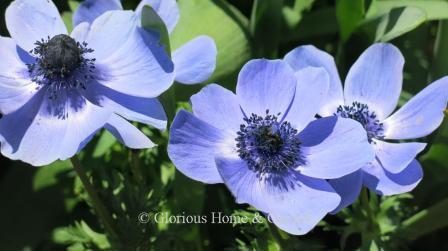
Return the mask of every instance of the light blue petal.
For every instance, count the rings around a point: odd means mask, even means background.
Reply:
[[[274,224],[283,230],[291,234],[298,235],[302,235],[312,230],[325,215],[339,204],[340,198],[329,184],[324,180],[310,178],[293,171],[286,172],[275,176],[261,176],[249,169],[244,161],[238,158],[217,158],[216,162],[220,173],[226,185],[235,197],[238,204],[246,203],[263,212],[267,213]]]
[[[385,135],[387,139],[411,139],[423,137],[428,135],[438,128],[442,122],[444,117],[444,110],[446,109],[448,100],[448,76],[435,82],[428,86],[415,96],[401,108],[391,116],[384,121],[385,129],[386,127]]]
[[[381,164],[387,171],[395,174],[399,173],[405,169],[412,161],[416,156],[419,153],[425,148],[426,144],[413,142],[409,143],[390,143],[378,140],[376,140],[374,144],[375,152],[378,160]]]
[[[174,29],[178,21],[179,17],[179,9],[176,0],[142,0],[138,6],[136,10],[137,15],[141,17],[141,13],[143,6],[148,5],[150,5],[162,19],[167,27],[169,33],[171,33]]]
[[[200,119],[217,128],[235,133],[240,129],[240,125],[244,123],[243,117],[244,116],[238,103],[238,100],[235,94],[228,90],[216,84],[210,84],[205,87],[198,93],[191,97],[191,101],[194,115]]]
[[[123,8],[120,0],[84,0],[80,5],[73,15],[73,21],[74,27],[83,22],[91,23],[97,18],[107,11],[116,10],[122,10]]]
[[[70,35],[72,38],[81,43],[86,41],[90,28],[90,24],[86,22],[82,22],[84,23],[81,23],[75,27]]]
[[[67,30],[57,9],[53,2],[50,0],[15,0],[10,4],[5,13],[6,25],[11,36],[22,49],[29,51],[35,48],[35,42],[48,37],[52,37],[59,34],[67,34]]]
[[[123,144],[130,148],[135,149],[140,149],[151,148],[156,145],[144,134],[140,130],[130,123],[121,117],[117,115],[112,115],[105,126],[106,129],[111,133]]]
[[[363,180],[362,181],[363,173],[361,169],[355,172],[342,177],[337,179],[332,179],[328,181],[334,189],[341,197],[341,201],[339,205],[336,209],[331,212],[331,214],[335,214],[347,207],[355,202],[359,195],[362,188]]]
[[[162,105],[157,98],[144,98],[127,95],[113,90],[102,85],[93,82],[89,84],[85,93],[86,97],[92,102],[107,109],[111,110],[129,120],[144,123],[153,126],[158,129],[165,130],[167,125],[167,118]]]
[[[320,116],[329,116],[333,115],[336,111],[337,107],[344,104],[342,85],[338,72],[336,65],[332,56],[324,51],[320,50],[315,47],[311,45],[307,45],[298,47],[285,55],[284,60],[289,63],[294,70],[297,71],[307,67],[323,67],[328,72],[330,80],[329,85],[329,91],[327,95],[326,101],[321,108],[319,112]]]
[[[395,174],[390,173],[386,170],[376,161],[371,165],[369,165],[363,168],[364,174],[363,181],[365,186],[372,190],[381,195],[394,195],[408,192],[414,189],[418,184],[421,180],[423,176],[423,171],[418,161],[414,159],[402,172]]]
[[[95,20],[90,29],[87,38],[87,42],[91,48],[95,50],[92,55],[96,60],[96,74],[95,79],[100,83],[110,88],[122,93],[133,96],[151,98],[156,97],[165,91],[172,85],[174,78],[173,64],[160,45],[157,43],[147,43],[143,38],[140,32],[140,28],[136,27],[137,18],[131,11],[109,11]]]
[[[289,122],[299,131],[306,127],[315,117],[317,113],[320,109],[323,103],[325,103],[329,87],[329,76],[324,68],[307,67],[296,72],[297,84],[295,95],[288,113],[284,120]]]
[[[236,89],[236,93],[239,99],[239,102],[247,116],[249,116],[253,113],[261,116],[265,115],[267,110],[274,116],[281,112],[281,116],[285,116],[288,109],[293,99],[295,93],[297,81],[295,77],[294,72],[284,61],[278,60],[255,59],[250,61],[244,65],[238,76],[238,81]]]
[[[222,179],[218,172],[215,162],[215,156],[221,156],[232,150],[235,146],[230,144],[234,141],[235,135],[228,134],[209,124],[197,118],[193,115],[183,110],[176,115],[170,130],[170,136],[168,148],[168,155],[178,170],[187,176],[198,181],[211,184],[216,183],[222,183]]]
[[[374,111],[380,119],[384,119],[393,112],[398,102],[402,87],[402,80],[404,59],[398,48],[391,44],[378,43],[371,46],[363,53],[351,68],[346,79],[344,92],[345,102],[348,106],[354,102],[359,102],[368,105],[370,109]]]
[[[59,134],[59,143],[56,145],[60,148],[59,159],[65,160],[72,157],[76,154],[88,143],[95,133],[99,131],[105,124],[108,119],[112,116],[112,112],[108,110],[95,105],[90,102],[83,97],[76,91],[67,91],[67,96],[65,106],[66,111],[63,113],[67,114],[65,118],[57,117],[58,123],[66,123],[66,129],[65,134],[63,137]],[[61,114],[63,112],[54,107],[51,103],[57,114]],[[58,98],[64,99],[59,93]],[[52,130],[50,126],[47,130]],[[58,137],[57,133],[54,137]],[[63,104],[59,104],[60,107]]]
[[[90,103],[75,91],[65,92],[60,92],[57,99],[51,99],[44,88],[22,107],[14,112],[6,115],[0,119],[0,129],[1,151],[4,156],[16,160],[21,160],[35,166],[40,166],[49,164],[59,159],[64,160],[73,156],[84,146],[95,132],[104,126],[111,114],[110,112]]]
[[[302,174],[310,177],[326,179],[333,179],[341,177],[354,172],[362,167],[368,162],[374,160],[374,153],[373,148],[368,142],[366,133],[362,126],[356,121],[349,119],[338,118],[333,116],[316,120],[312,122],[299,134],[299,138],[302,143],[301,148],[301,154],[305,160],[306,164],[297,168]]]
[[[38,86],[30,80],[28,78],[29,75],[26,63],[31,63],[32,58],[24,51],[17,46],[13,39],[0,37],[0,54],[2,58],[0,61],[0,114],[8,114],[18,109],[32,98],[32,97],[36,92]]]
[[[172,57],[175,66],[176,76],[175,80],[180,83],[187,84],[194,84],[206,81],[214,72],[216,64],[217,49],[213,39],[207,36],[199,36],[180,47],[174,52]]]

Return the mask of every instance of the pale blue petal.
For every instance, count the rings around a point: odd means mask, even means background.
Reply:
[[[193,115],[183,110],[176,115],[170,130],[170,136],[168,148],[168,155],[178,170],[187,176],[198,181],[211,184],[216,183],[222,183],[222,179],[218,172],[215,162],[215,156],[221,156],[225,155],[235,147],[230,143],[234,142],[235,135],[228,134],[209,124],[197,118]]]
[[[93,23],[92,22],[104,13],[108,11],[115,10],[122,10],[123,8],[120,0],[84,0],[80,5],[77,10],[73,14],[73,21],[74,27],[83,22]]]
[[[296,72],[297,84],[295,96],[287,115],[284,120],[289,122],[299,131],[306,127],[315,117],[317,113],[321,108],[322,104],[326,102],[326,98],[329,86],[329,76],[324,68],[307,67]]]
[[[413,142],[409,143],[390,143],[378,140],[376,140],[374,144],[375,152],[378,160],[385,169],[389,172],[394,173],[398,173],[404,170],[411,162],[416,156],[419,153],[425,148],[426,144]]]
[[[18,109],[32,98],[32,96],[36,93],[38,86],[30,80],[28,78],[28,69],[25,63],[31,63],[32,58],[29,57],[27,53],[17,46],[15,42],[10,38],[0,37],[0,54],[2,58],[0,61],[0,114],[8,114]]]
[[[96,64],[96,74],[95,79],[102,84],[110,88],[125,94],[133,96],[150,98],[158,96],[165,91],[172,85],[174,78],[174,72],[172,62],[160,46],[156,43],[147,43],[142,36],[140,30],[135,24],[137,20],[136,16],[130,11],[109,11],[95,20],[90,29],[87,38],[87,42],[91,48],[95,50],[92,56],[97,59]]]
[[[398,48],[391,44],[378,43],[371,46],[363,53],[351,68],[346,78],[344,91],[345,103],[350,106],[354,102],[359,102],[368,105],[370,109],[376,113],[380,119],[384,119],[393,112],[398,102],[402,87],[402,80],[404,59]]]
[[[448,100],[448,76],[435,82],[428,86],[410,100],[407,103],[391,116],[384,121],[385,129],[385,135],[387,139],[411,139],[423,137],[428,135],[438,128],[442,122],[444,117],[444,110],[446,109]]]
[[[171,33],[174,29],[179,19],[179,9],[176,0],[142,0],[138,6],[136,10],[137,15],[140,17],[143,6],[148,5],[150,5],[162,19],[167,27],[168,32]]]
[[[71,90],[72,91],[67,91],[67,96],[64,111],[58,111],[57,107],[62,105],[60,104],[56,106],[49,103],[57,113],[53,112],[53,116],[64,113],[67,115],[64,117],[53,118],[53,120],[57,120],[57,123],[64,123],[66,127],[65,135],[59,135],[59,142],[55,144],[60,148],[60,152],[58,158],[64,160],[71,158],[76,154],[89,142],[93,135],[101,129],[112,114],[112,112],[108,110],[95,105],[90,102],[83,97],[81,97],[79,92]],[[64,98],[59,93],[57,98]],[[52,130],[50,126],[47,130]],[[58,135],[53,136],[58,138]]]
[[[73,156],[84,146],[96,131],[102,128],[111,114],[110,112],[90,103],[81,96],[75,91],[65,93],[61,91],[58,95],[58,99],[50,99],[44,88],[27,103],[16,111],[6,115],[0,119],[0,130],[1,150],[3,155],[14,160],[21,160],[35,166],[40,166],[49,164],[59,159],[64,160]]]
[[[320,50],[315,47],[311,45],[307,45],[298,47],[287,54],[283,59],[288,62],[295,71],[297,71],[307,67],[323,67],[328,72],[330,80],[329,85],[329,91],[327,95],[326,101],[323,105],[319,111],[320,116],[329,116],[333,115],[336,111],[337,107],[344,104],[342,85],[338,72],[336,65],[332,56],[324,51]]]
[[[72,38],[81,43],[86,41],[90,28],[90,24],[86,22],[82,22],[84,23],[81,23],[75,27],[70,35]]]
[[[60,34],[67,34],[67,30],[57,9],[53,2],[50,0],[15,0],[10,4],[5,13],[6,25],[11,36],[17,43],[20,47],[27,51],[29,51],[35,48],[35,42]]]
[[[361,191],[363,183],[362,176],[363,178],[363,173],[361,169],[355,172],[342,177],[341,178],[328,180],[330,184],[334,189],[341,197],[341,201],[337,208],[330,213],[335,214],[347,207],[355,202],[359,195]]]
[[[93,83],[89,84],[85,93],[86,97],[92,102],[107,109],[111,110],[129,120],[140,122],[150,125],[162,130],[166,129],[167,123],[167,118],[162,105],[157,98],[144,98],[127,95],[113,90],[102,85]]]
[[[354,172],[362,167],[368,162],[374,160],[374,154],[373,147],[369,144],[364,128],[357,122],[350,119],[339,118],[333,116],[316,120],[312,122],[299,134],[299,138],[302,143],[301,148],[301,152],[306,164],[297,168],[302,174],[308,176],[316,178],[329,179],[339,178],[346,175]]]
[[[244,123],[243,117],[244,116],[238,103],[238,100],[235,94],[221,86],[214,84],[210,84],[205,87],[198,93],[191,97],[191,101],[194,115],[217,128],[224,130],[228,130],[234,133],[240,129],[240,125]]]
[[[393,174],[384,169],[379,163],[375,161],[372,165],[369,165],[363,168],[364,174],[363,181],[365,186],[372,190],[381,195],[394,195],[409,192],[415,188],[421,180],[423,176],[423,171],[418,161],[414,159],[401,173]]]
[[[216,162],[220,173],[226,185],[235,197],[238,203],[246,203],[263,212],[267,213],[274,224],[283,230],[291,234],[297,235],[301,235],[305,234],[315,227],[322,218],[329,212],[336,208],[340,201],[340,198],[330,185],[324,180],[307,177],[300,174],[294,171],[285,172],[275,176],[265,176],[261,177],[256,173],[248,168],[245,162],[238,158],[217,158]]]
[[[248,62],[239,73],[236,93],[240,101],[239,102],[248,117],[253,113],[263,116],[268,109],[270,114],[275,115],[279,113],[284,117],[294,97],[297,81],[293,71],[286,62],[279,60],[254,59]]]
[[[207,36],[200,36],[185,44],[176,50],[174,52],[172,56],[175,67],[176,75],[175,80],[180,83],[187,84],[194,84],[206,81],[214,72],[216,65],[217,49],[213,39]]]
[[[140,130],[130,123],[121,117],[117,115],[112,115],[104,127],[113,135],[123,144],[130,148],[135,149],[140,149],[151,148],[156,145],[144,134]]]

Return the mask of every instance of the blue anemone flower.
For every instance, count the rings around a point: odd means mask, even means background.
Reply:
[[[295,49],[286,55],[284,59],[297,71],[310,66],[323,67],[330,73],[330,90],[326,103],[318,113],[323,116],[336,115],[341,117],[354,119],[362,124],[367,133],[371,148],[375,150],[376,156],[375,160],[358,171],[339,179],[330,181],[333,187],[338,191],[342,198],[341,205],[335,212],[353,203],[357,197],[363,184],[380,195],[392,195],[407,192],[415,188],[422,178],[423,174],[421,166],[414,157],[425,148],[426,143],[412,142],[399,143],[398,140],[405,140],[423,137],[434,131],[442,122],[448,98],[448,78],[443,78],[431,84],[416,95],[397,111],[392,114],[397,106],[402,87],[402,79],[404,59],[399,50],[391,44],[380,43],[370,46],[359,58],[351,68],[346,78],[344,91],[334,61],[330,55],[312,46],[303,46]]]
[[[0,111],[3,115],[0,121],[0,137],[2,154],[12,159],[18,159],[37,166],[48,164],[56,160],[70,158],[83,148],[96,132],[104,127],[126,146],[133,148],[147,148],[154,145],[146,136],[125,119],[149,124],[157,128],[164,129],[167,122],[163,108],[156,97],[169,88],[174,80],[173,65],[163,48],[155,42],[148,44],[142,38],[135,24],[139,21],[138,17],[131,11],[112,11],[101,16],[90,25],[81,23],[69,36],[54,2],[46,0],[16,0],[6,9],[6,24],[12,38],[0,37],[0,53],[2,57],[0,64]]]
[[[200,83],[208,79],[214,71],[216,64],[217,49],[213,39],[207,36],[203,35],[195,38],[174,51],[172,55],[172,59],[175,67],[175,80],[180,83],[185,84],[193,84]],[[104,12],[112,10],[122,10],[123,8],[120,0],[84,0],[75,12],[73,16],[73,21],[75,25],[85,22],[91,23]],[[169,33],[173,31],[179,19],[179,9],[176,0],[142,0],[135,11],[137,16],[141,16],[142,9],[146,5],[151,6],[164,22]]]
[[[328,89],[328,75],[323,68],[308,68],[296,73],[282,60],[267,60],[262,59],[249,61],[240,72],[235,94],[215,84],[207,86],[191,98],[193,114],[182,110],[177,114],[171,127],[168,149],[169,156],[177,168],[188,177],[206,183],[224,183],[234,195],[238,203],[247,203],[268,214],[271,220],[282,229],[293,234],[304,234],[311,230],[327,213],[335,209],[340,202],[340,197],[326,180],[341,177],[357,170],[363,165],[373,159],[374,155],[361,125],[353,120],[332,116],[315,120],[316,113],[325,100]]]

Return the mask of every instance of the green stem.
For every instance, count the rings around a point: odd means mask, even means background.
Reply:
[[[136,150],[130,150],[130,155],[131,163],[131,168],[134,175],[135,179],[137,183],[141,183],[144,180],[143,175],[141,171],[141,168],[139,158],[139,152]]]
[[[366,230],[362,232],[362,245],[361,250],[370,250],[372,243],[373,243],[378,246],[380,243],[378,237],[378,231],[377,224],[376,222],[374,213],[371,206],[371,202],[369,199],[369,191],[367,188],[363,188],[361,192],[361,203],[362,207],[366,212],[367,221],[367,225]]]
[[[374,223],[374,215],[369,202],[368,195],[368,190],[365,188],[362,189],[361,198],[361,202],[363,206],[367,213],[367,217],[369,221],[369,227],[372,227]]]
[[[97,215],[101,220],[105,229],[112,237],[112,238],[117,239],[118,235],[114,228],[113,220],[110,214],[102,202],[98,194],[90,182],[84,169],[81,163],[78,158],[75,156],[70,159],[70,160],[84,187],[90,198]]]

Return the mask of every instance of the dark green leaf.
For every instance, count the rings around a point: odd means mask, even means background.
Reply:
[[[356,29],[363,19],[365,12],[364,0],[338,0],[336,6],[336,14],[338,21],[340,29],[340,34],[343,41],[347,40],[350,36]]]
[[[250,23],[251,31],[254,39],[255,55],[257,57],[276,58],[280,38],[282,15],[282,8],[283,0],[255,0],[253,6]]]

